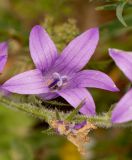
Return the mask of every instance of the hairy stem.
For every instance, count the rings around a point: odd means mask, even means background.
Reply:
[[[9,99],[4,97],[0,97],[0,103],[2,106],[14,108],[25,112],[45,121],[50,124],[51,120],[56,120],[57,118],[56,114],[56,110],[51,110],[43,106],[43,105],[38,107],[37,105],[28,103],[16,102],[13,101]],[[87,120],[98,127],[104,127],[108,128],[112,126],[112,124],[110,122],[110,117],[108,113],[106,113],[106,114],[94,116],[90,117],[78,114],[77,114],[73,117],[72,122],[76,123],[80,122],[84,120]],[[66,113],[58,111],[57,111],[59,114],[61,119],[65,121],[71,112]]]

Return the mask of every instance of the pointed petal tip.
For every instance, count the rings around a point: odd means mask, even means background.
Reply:
[[[94,28],[91,28],[87,31],[90,31],[99,36],[99,28],[97,27],[92,27]]]
[[[39,29],[43,27],[41,26],[37,24],[38,25],[33,26],[32,29]]]
[[[39,31],[37,32],[41,31],[45,31],[45,29],[40,25],[36,25],[32,27],[31,32],[32,34],[32,32],[36,32]]]
[[[123,51],[118,49],[112,48],[110,48],[108,49],[110,57],[112,57],[113,59],[114,55],[115,55]]]
[[[113,54],[115,53],[115,49],[110,48],[108,49],[110,57],[113,58]]]
[[[120,90],[115,84],[112,88],[111,86],[111,90],[110,88],[109,91],[114,92],[119,92]]]
[[[98,27],[94,27],[90,29],[93,30],[97,32],[99,32],[99,28]]]
[[[115,86],[113,90],[113,92],[119,92],[121,90]]]
[[[111,56],[111,52],[112,53],[114,49],[110,48],[108,50],[110,56]]]
[[[87,31],[83,33],[86,33],[86,36],[88,33],[88,36],[90,32],[91,34],[91,35],[95,37],[98,42],[99,38],[99,28],[98,27],[95,27],[91,28],[87,29],[89,30],[85,30]]]

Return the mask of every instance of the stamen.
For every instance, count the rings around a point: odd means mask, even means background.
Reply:
[[[63,80],[61,78],[57,83],[58,87],[61,87],[63,84]]]
[[[60,79],[57,79],[55,80],[47,87],[51,88],[56,85],[59,80]]]
[[[59,73],[55,72],[54,72],[52,76],[54,80],[55,79],[60,79],[61,77]]]

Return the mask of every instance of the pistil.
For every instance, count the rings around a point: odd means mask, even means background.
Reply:
[[[55,74],[54,72],[52,76],[53,80],[51,84],[50,83],[48,87],[52,90],[56,90],[59,89],[66,84],[67,80],[67,76],[61,76],[59,73],[55,72]]]

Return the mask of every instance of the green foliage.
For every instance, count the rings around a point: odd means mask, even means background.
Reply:
[[[127,27],[127,25],[122,16],[123,12],[123,10],[124,8],[127,3],[127,1],[122,2],[124,1],[122,1],[117,5],[116,10],[116,15],[120,22],[126,27]]]
[[[57,120],[61,120],[61,118],[57,109],[56,110],[56,118]]]
[[[96,8],[97,11],[104,10],[112,10],[116,9],[117,4],[116,6],[116,4],[108,4],[106,5],[105,5],[97,7]]]
[[[52,109],[47,108],[47,104],[45,104],[45,101],[42,101],[37,98],[31,96],[28,99],[24,96],[19,99],[20,98],[15,96],[15,97],[11,96],[13,97],[11,99],[4,97],[0,97],[0,105],[8,108],[17,109],[27,113],[32,116],[46,122],[50,125],[50,123],[54,120],[58,120],[58,118],[62,120],[63,121],[68,121],[77,123],[83,121],[83,120],[87,120],[92,123],[99,127],[104,127],[108,128],[112,126],[110,119],[111,113],[111,111],[106,112],[108,113],[103,113],[103,114],[91,117],[83,115],[78,114],[79,109],[82,107],[83,100],[77,108],[70,112],[65,113],[61,111],[59,111]],[[124,126],[128,127],[131,126],[131,122],[126,125],[123,124],[119,125],[118,124],[115,126]],[[57,106],[55,102],[55,104],[56,108],[61,105],[58,102]],[[31,102],[31,97],[34,100],[32,101]],[[52,105],[54,102],[55,101],[52,101]],[[17,98],[17,102],[16,99],[16,97]]]
[[[42,25],[45,27],[49,34],[52,38],[56,45],[58,50],[61,51],[62,51],[67,44],[76,36],[79,34],[79,30],[76,25],[76,21],[73,19],[68,19],[68,21],[64,23],[56,25],[54,21],[53,17],[49,17],[51,16],[47,17]]]
[[[107,1],[103,1],[109,4],[100,5],[102,6],[96,7],[96,9],[97,11],[102,10],[116,10],[116,15],[119,21],[126,27],[127,25],[124,19],[122,13],[123,15],[123,11],[125,7],[127,8],[131,8],[132,6],[131,0],[118,0],[116,1],[111,0]]]
[[[53,129],[49,127],[49,128],[41,132],[44,134],[52,136],[50,135],[56,135],[55,131],[53,130],[55,129]]]
[[[79,111],[82,107],[85,100],[84,100],[76,107],[78,108],[76,108],[66,117],[66,121],[72,121],[70,122],[74,121],[74,117],[78,114]]]

